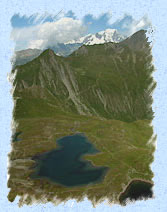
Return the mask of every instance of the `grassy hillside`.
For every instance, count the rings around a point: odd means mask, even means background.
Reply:
[[[145,31],[140,31],[131,37],[120,43],[111,43],[89,46],[83,46],[66,58],[62,57],[56,56],[53,51],[49,49],[43,52],[39,57],[24,65],[17,67],[17,73],[14,84],[16,88],[14,93],[14,97],[21,97],[25,92],[29,91],[29,96],[37,98],[44,99],[48,101],[52,98],[54,105],[58,106],[64,111],[68,111],[88,115],[94,115],[108,119],[114,119],[129,122],[137,120],[147,119],[151,120],[153,118],[153,114],[151,106],[152,102],[151,93],[155,86],[155,84],[151,75],[154,69],[151,63],[152,61],[152,57],[150,53],[150,48],[144,35]],[[21,117],[24,115],[20,113],[17,115]],[[136,36],[138,40],[134,42]]]
[[[137,178],[144,180],[152,181],[153,174],[149,167],[153,159],[154,145],[153,130],[151,124],[153,117],[153,112],[151,107],[152,101],[151,93],[155,87],[155,83],[151,75],[154,70],[152,63],[151,50],[145,34],[145,31],[141,30],[129,38],[119,43],[109,43],[90,46],[83,46],[67,57],[56,56],[53,51],[49,49],[45,51],[38,57],[24,65],[18,66],[11,72],[15,74],[13,98],[15,103],[13,114],[15,122],[17,122],[16,133],[21,132],[18,136],[20,140],[12,143],[12,151],[10,154],[11,165],[9,169],[10,177],[8,182],[8,186],[11,190],[8,197],[10,201],[13,201],[17,195],[21,196],[19,204],[30,203],[34,198],[39,199],[45,197],[46,201],[54,201],[55,194],[61,201],[73,197],[79,200],[85,195],[94,203],[107,196],[112,201],[118,201],[120,193],[131,180]],[[96,185],[75,188],[66,188],[52,183],[44,179],[37,179],[33,180],[29,177],[33,170],[32,167],[35,163],[32,159],[33,155],[44,153],[56,148],[56,139],[61,138],[63,136],[77,133],[82,131],[101,153],[83,156],[97,166],[108,166],[109,170],[103,182]],[[25,194],[29,194],[25,199]]]

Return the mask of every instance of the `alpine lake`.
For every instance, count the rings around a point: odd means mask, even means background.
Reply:
[[[83,160],[82,157],[85,154],[97,154],[99,151],[96,149],[94,147],[82,133],[77,134],[63,137],[57,140],[58,147],[54,150],[38,155],[34,156],[32,159],[36,161],[35,172],[30,176],[35,179],[40,178],[46,178],[50,181],[61,185],[69,187],[74,186],[82,186],[97,183],[101,181],[104,177],[108,169],[107,167],[99,167],[93,166],[91,162],[86,160]]]

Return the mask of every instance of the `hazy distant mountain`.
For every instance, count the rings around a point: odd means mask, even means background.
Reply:
[[[55,53],[56,55],[63,56],[65,57],[69,55],[76,50],[81,46],[83,45],[79,43],[67,44],[62,43],[58,43],[54,46],[49,46],[45,49],[52,49]]]
[[[21,141],[15,141],[12,145],[13,149],[10,155],[10,164],[8,186],[10,190],[8,197],[9,201],[13,202],[17,194],[20,198],[20,205],[33,203],[34,199],[50,201],[55,203],[55,197],[64,201],[70,199],[82,200],[86,196],[94,203],[98,202],[106,198],[114,203],[119,203],[120,194],[124,193],[131,182],[137,179],[152,183],[153,173],[150,167],[153,160],[153,153],[155,150],[155,143],[151,121],[153,117],[152,105],[152,92],[155,86],[155,83],[151,75],[154,70],[152,63],[151,49],[145,34],[146,31],[141,30],[121,42],[117,43],[109,42],[97,45],[83,45],[66,57],[56,55],[53,50],[49,49],[45,50],[37,57],[31,61],[12,70],[13,99],[14,101],[13,118],[17,124],[15,131],[15,137]],[[77,133],[84,133],[100,152],[100,154],[88,155],[84,154],[91,163],[97,166],[104,166],[109,168],[103,180],[99,182],[95,185],[91,183],[85,186],[69,187],[62,186],[44,177],[39,177],[37,180],[31,177],[38,162],[33,161],[35,157],[41,158],[39,164],[45,162],[48,153],[59,148],[55,141],[65,136],[68,136]],[[79,173],[83,163],[76,168],[75,174]],[[81,144],[81,148],[86,152],[87,147]],[[69,172],[71,164],[66,159]],[[66,174],[59,177],[64,179],[68,176]],[[41,172],[45,174],[48,170],[46,164],[46,172]],[[74,146],[68,150],[73,151]],[[57,171],[55,166],[54,174]],[[64,154],[69,154],[66,150]],[[89,166],[84,169],[89,169]],[[145,193],[145,186],[143,192]]]
[[[39,56],[43,51],[39,49],[25,49],[27,50],[15,51],[15,52],[11,60],[12,66],[14,67],[18,65],[22,65],[25,64],[30,61]]]
[[[80,38],[81,39],[75,40],[73,40],[66,43],[58,43],[54,46],[49,46],[45,49],[51,48],[57,55],[61,56],[65,56],[65,57],[69,55],[80,47],[80,46],[85,45],[101,44],[111,42],[117,43],[125,39],[126,37],[118,33],[116,29],[107,29],[104,31],[102,31],[95,34],[90,34]],[[13,66],[20,65],[24,64],[30,61],[35,58],[41,54],[43,50],[39,49],[25,49],[27,50],[16,51],[14,56],[12,60]]]
[[[38,57],[34,60],[22,66],[18,67],[18,70],[15,81],[17,85],[16,91],[26,91],[28,86],[33,88],[33,95],[39,92],[35,92],[37,88],[40,89],[40,94],[46,98],[48,98],[52,93],[52,97],[54,96],[55,103],[59,108],[70,112],[74,111],[80,114],[96,115],[112,119],[117,119],[125,121],[130,121],[140,119],[149,119],[153,116],[149,106],[151,102],[149,95],[146,90],[147,82],[152,79],[147,72],[153,67],[147,68],[147,61],[145,59],[150,53],[144,31],[139,31],[129,38],[119,43],[106,43],[99,45],[84,45],[67,57],[62,57],[58,56],[50,49],[46,50]],[[87,90],[88,92],[83,92]]]

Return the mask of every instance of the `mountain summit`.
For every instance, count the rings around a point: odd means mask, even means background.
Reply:
[[[130,37],[118,43],[109,42],[101,44],[89,45],[83,45],[67,57],[59,56],[51,49],[44,50],[40,55],[31,61],[12,70],[13,76],[12,82],[13,86],[13,93],[14,104],[13,117],[16,124],[13,131],[12,142],[13,149],[9,156],[10,160],[8,187],[11,189],[8,196],[9,201],[13,202],[16,196],[20,197],[20,205],[33,203],[35,199],[42,202],[44,200],[55,203],[56,199],[64,201],[71,199],[81,200],[86,196],[93,204],[97,204],[107,198],[111,202],[124,204],[125,201],[130,199],[127,191],[132,182],[136,183],[136,178],[140,182],[139,186],[143,188],[143,195],[139,192],[140,197],[146,198],[145,193],[146,183],[142,186],[141,182],[150,183],[149,188],[153,185],[152,179],[153,173],[150,168],[150,165],[153,160],[153,153],[155,150],[155,137],[153,134],[153,128],[150,123],[153,118],[153,112],[151,107],[152,101],[152,92],[155,87],[155,83],[151,75],[154,70],[152,63],[151,49],[148,43],[144,29],[134,34]],[[63,171],[62,161],[66,156],[66,154],[75,159],[77,158],[73,153],[76,148],[81,148],[84,153],[82,160],[90,160],[84,171],[88,171],[92,164],[98,168],[101,166],[108,168],[102,179],[95,184],[92,183],[95,175],[86,174],[86,178],[92,181],[85,187],[81,185],[66,187],[48,178],[48,173],[59,173],[56,167],[50,171],[48,163],[45,163],[46,159],[53,164],[59,164]],[[55,141],[75,134],[80,135],[85,135],[90,143],[94,145],[98,152],[92,155],[92,148],[86,153],[88,147],[79,143],[79,138],[77,137],[76,142],[77,146],[71,146],[68,153]],[[72,163],[65,159],[65,170],[64,175],[59,175],[61,179],[67,179],[69,173],[73,172],[76,176],[82,174],[83,165],[74,165],[74,172]],[[53,155],[54,151],[59,152],[59,148],[63,152],[64,156],[61,161],[59,157]],[[34,178],[37,169],[43,174],[38,178]],[[47,169],[41,169],[42,162]]]
[[[155,85],[152,79],[151,74],[154,69],[151,65],[150,48],[147,42],[145,31],[139,31],[129,38],[119,43],[107,43],[99,45],[84,45],[67,57],[58,56],[51,50],[45,50],[40,56],[28,63],[22,66],[18,66],[15,81],[16,88],[14,94],[20,98],[25,92],[30,98],[43,99],[48,101],[62,111],[67,111],[71,113],[77,113],[83,115],[91,115],[109,119],[114,119],[131,122],[140,119],[152,119],[152,111],[151,106],[152,100],[150,93]]]
[[[93,34],[89,34],[85,36],[80,38],[77,40],[73,40],[66,43],[64,44],[72,44],[76,43],[80,44],[89,45],[99,44],[111,42],[117,43],[125,39],[126,37],[118,33],[119,32],[115,29],[106,29],[106,30],[98,32],[99,33]]]
[[[83,45],[88,45],[101,44],[111,42],[117,43],[122,41],[122,40],[126,39],[126,37],[118,33],[119,32],[115,29],[106,29],[105,31],[101,31],[95,34],[89,34],[77,40],[73,40],[66,43],[58,43],[54,46],[50,46],[46,47],[49,48],[53,50],[57,55],[62,56],[67,56],[74,52],[76,50]],[[16,51],[12,59],[12,62],[13,66],[25,64],[30,61],[32,60],[41,54],[43,50],[39,49],[25,49],[27,50]]]

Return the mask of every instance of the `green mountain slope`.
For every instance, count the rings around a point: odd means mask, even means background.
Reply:
[[[55,55],[53,51],[49,49],[43,52],[39,57],[24,65],[17,67],[17,72],[14,84],[16,86],[14,94],[15,97],[20,97],[28,92],[29,98],[34,97],[39,97],[40,101],[44,100],[44,99],[58,107],[63,111],[74,112],[83,115],[91,115],[109,119],[114,119],[128,122],[143,119],[153,119],[153,113],[151,108],[152,98],[150,94],[155,86],[151,74],[155,68],[151,65],[152,59],[150,52],[151,51],[145,35],[145,31],[139,31],[129,38],[119,43],[111,43],[89,46],[83,46],[66,58]],[[24,115],[17,113],[16,116],[21,117]],[[25,100],[19,99],[20,102]]]
[[[13,201],[18,194],[20,197],[20,205],[33,203],[33,199],[55,202],[55,196],[62,201],[74,198],[81,200],[85,196],[94,203],[104,200],[107,196],[109,202],[115,202],[119,203],[119,198],[120,194],[132,180],[137,179],[143,180],[152,183],[153,174],[149,166],[153,160],[153,153],[155,149],[154,143],[153,130],[151,123],[153,116],[153,112],[151,107],[152,101],[151,93],[156,85],[151,75],[154,70],[152,63],[151,49],[145,35],[145,31],[141,30],[125,40],[119,43],[110,43],[87,46],[83,46],[67,57],[56,56],[53,51],[49,49],[45,51],[32,61],[20,66],[17,66],[12,72],[15,76],[13,83],[13,98],[15,103],[13,113],[14,119],[18,125],[15,128],[16,135],[14,136],[16,141],[12,141],[12,150],[9,156],[10,161],[8,187],[11,189],[8,196],[9,201]],[[45,153],[56,148],[56,140],[64,136],[71,135],[79,132],[83,132],[100,152],[99,154],[91,155],[85,155],[84,157],[96,166],[108,166],[109,170],[106,175],[103,182],[93,185],[88,185],[83,187],[69,188],[54,184],[46,179],[31,179],[30,176],[36,162],[31,158],[39,154]]]

